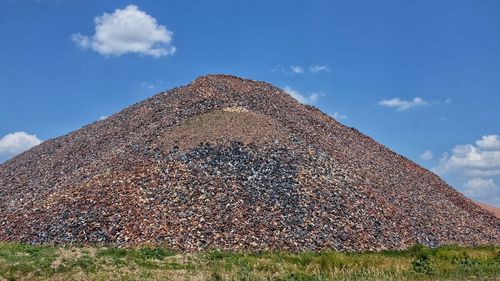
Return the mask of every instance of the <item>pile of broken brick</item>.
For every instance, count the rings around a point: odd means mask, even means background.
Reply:
[[[290,250],[295,251],[328,249],[350,251],[393,249],[405,248],[417,243],[433,246],[454,243],[463,245],[500,244],[500,220],[459,194],[438,177],[352,128],[346,127],[313,107],[300,104],[281,90],[267,83],[248,80],[226,75],[209,75],[197,79],[190,84],[159,94],[132,106],[104,120],[93,123],[69,134],[46,142],[0,165],[0,240],[36,243],[81,243],[129,246],[144,244],[160,244],[179,251],[196,251],[213,248],[234,251]]]

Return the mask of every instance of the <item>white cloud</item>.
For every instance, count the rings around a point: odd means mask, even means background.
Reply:
[[[269,70],[274,73],[275,72],[279,70],[283,70],[279,64],[274,67]]]
[[[0,156],[5,157],[11,157],[23,152],[43,142],[35,135],[31,135],[24,132],[16,132],[12,133],[6,135],[0,139]]]
[[[445,104],[451,104],[452,103],[452,99],[451,98],[447,98],[445,101]]]
[[[303,74],[305,71],[303,67],[299,65],[292,65],[287,68],[283,67],[279,64],[277,64],[272,68],[268,69],[272,72],[280,72],[289,75]],[[330,72],[329,66],[327,65],[312,65],[309,67],[309,71],[314,74],[321,72]]]
[[[160,88],[163,87],[164,81],[160,80],[154,80],[156,81],[151,81],[147,82],[145,81],[140,83],[141,86],[150,90],[155,90]]]
[[[309,100],[312,102],[310,103],[315,103],[319,98],[319,94],[315,92],[312,92],[309,97]]]
[[[348,116],[344,114],[340,114],[339,112],[335,112],[331,115],[334,119],[338,120],[347,119],[348,117]]]
[[[403,100],[399,98],[387,99],[383,100],[378,103],[379,105],[388,107],[395,108],[399,111],[404,111],[414,107],[422,106],[426,106],[430,103],[419,97],[416,97],[412,100]]]
[[[301,66],[297,66],[293,65],[291,66],[290,67],[290,71],[294,74],[302,74],[304,71],[302,67]]]
[[[485,135],[474,144],[457,145],[452,149],[451,154],[444,153],[437,166],[431,170],[443,176],[444,175],[454,176],[458,181],[462,181],[463,185],[462,189],[465,194],[475,200],[489,203],[500,207],[500,188],[495,184],[495,180],[500,180],[500,147],[498,144],[499,139],[498,135]]]
[[[480,147],[469,144],[464,145],[458,145],[453,148],[451,156],[449,156],[446,152],[441,159],[439,165],[435,168],[437,172],[441,174],[452,173],[459,173],[465,176],[473,177],[496,176],[500,176],[500,150],[485,150]]]
[[[486,135],[481,138],[481,139],[476,141],[475,144],[479,147],[486,150],[500,150],[500,137],[497,135]]]
[[[315,74],[321,72],[330,72],[329,66],[327,65],[311,65],[309,68],[310,72],[311,72]]]
[[[427,150],[421,154],[420,157],[423,160],[428,161],[426,160],[431,160],[433,157],[433,152],[431,150]]]
[[[493,179],[473,178],[465,182],[463,191],[465,195],[476,200],[490,203],[490,204],[498,206],[500,205],[500,187],[495,183]]]
[[[110,116],[104,115],[100,117],[99,120],[101,120],[101,121],[106,119]]]
[[[283,90],[292,97],[301,103],[306,104],[311,104],[316,102],[319,98],[319,94],[315,92],[313,92],[308,96],[306,96],[302,94],[298,91],[293,89],[290,87],[286,86]]]
[[[84,49],[91,49],[105,56],[120,56],[127,53],[133,53],[158,57],[174,54],[176,50],[175,46],[171,45],[173,33],[164,26],[158,24],[156,19],[142,11],[136,5],[129,5],[124,9],[117,9],[111,14],[104,13],[102,16],[98,16],[94,19],[95,23],[95,35],[88,36],[77,33],[72,35],[71,39]]]
[[[152,90],[156,88],[156,86],[154,84],[146,82],[142,82],[141,85],[141,86],[149,89],[153,89]]]

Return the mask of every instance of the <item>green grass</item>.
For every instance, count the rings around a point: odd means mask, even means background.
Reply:
[[[167,249],[159,247],[147,247],[127,249],[108,247],[64,246],[36,246],[12,243],[0,243],[0,280],[236,280],[415,280],[500,280],[500,246],[465,247],[449,246],[432,249],[420,246],[416,246],[403,251],[392,251],[357,253],[322,252],[318,253],[309,252],[297,253],[284,252],[236,253],[213,251],[195,254],[177,254]]]

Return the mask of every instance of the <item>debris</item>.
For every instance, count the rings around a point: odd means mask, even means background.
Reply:
[[[245,250],[319,250],[328,249],[350,251],[394,249],[405,248],[416,243],[435,246],[451,243],[470,245],[500,243],[500,221],[451,188],[437,176],[353,129],[344,126],[313,107],[301,105],[281,90],[269,84],[225,75],[209,75],[197,79],[187,86],[173,89],[132,106],[102,121],[95,122],[65,136],[47,141],[0,165],[0,240],[34,243],[61,243],[106,244],[129,246],[141,244],[161,244],[175,250],[189,252],[212,248],[234,251]]]

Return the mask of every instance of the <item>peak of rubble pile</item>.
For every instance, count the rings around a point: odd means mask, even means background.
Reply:
[[[346,127],[313,107],[300,104],[284,92],[268,83],[249,80],[227,75],[209,75],[198,78],[188,85],[157,94],[102,121],[95,122],[67,135],[47,141],[0,165],[0,240],[36,243],[78,243],[124,245],[160,244],[179,251],[197,251],[212,248],[234,251],[243,250],[342,250],[355,251],[405,248],[417,243],[433,246],[451,243],[463,245],[500,244],[500,220],[460,194],[435,175],[352,128]]]

